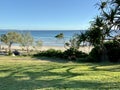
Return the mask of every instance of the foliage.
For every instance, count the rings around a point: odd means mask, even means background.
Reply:
[[[91,25],[88,31],[85,32],[84,35],[81,36],[85,36],[85,39],[80,39],[83,37],[79,37],[79,40],[81,40],[85,42],[85,40],[91,44],[96,48],[97,47],[99,47],[100,51],[98,50],[97,52],[97,49],[93,49],[93,51],[91,51],[92,55],[91,57],[95,58],[93,59],[99,59],[97,58],[101,59],[101,61],[107,60],[106,57],[107,57],[106,54],[106,50],[103,44],[105,39],[108,34],[108,32],[107,34],[108,28],[103,18],[102,17],[98,17],[98,16],[94,19],[95,20],[91,22]],[[96,58],[98,57],[93,55],[96,53],[99,54],[99,51],[101,55],[99,55],[100,57]],[[95,60],[98,61],[100,60]]]
[[[60,41],[61,39],[62,41],[62,43],[65,44],[65,40],[64,35],[63,33],[60,33],[56,35],[55,38]],[[66,48],[65,45],[64,47]]]
[[[120,54],[119,56],[120,52],[120,46],[118,42],[116,41],[107,41],[109,42],[105,42],[104,45],[107,50],[108,61],[109,60],[111,62],[116,62],[120,61]],[[89,57],[87,58],[91,59],[88,61],[93,62],[101,62],[102,49],[98,46],[97,46],[93,48],[89,54]]]
[[[100,30],[101,29],[96,28],[92,28],[92,29],[86,32],[87,37],[87,41],[92,45],[95,46],[100,45],[101,41],[100,43],[101,40],[101,36],[102,34]]]
[[[108,51],[107,53],[110,61],[112,62],[116,62],[120,61],[120,54],[119,56],[120,52],[120,44],[116,41],[111,41],[107,42],[104,44]]]
[[[39,57],[43,56],[48,57],[54,57],[61,58],[63,56],[63,52],[60,50],[50,49],[46,51],[41,51],[33,56],[37,57],[35,56]]]
[[[110,27],[110,28],[114,28],[115,30],[120,29],[120,1],[118,0],[110,0],[108,1],[110,2],[106,1],[106,7],[102,8],[100,8],[102,15],[106,21],[107,23]],[[102,3],[102,2],[101,1],[101,3]],[[101,4],[100,3],[100,5],[101,5]]]
[[[58,34],[54,37],[58,39],[63,39],[64,38],[64,34],[62,33]]]
[[[37,44],[34,46],[41,47],[43,43],[41,40],[37,40],[35,43]]]
[[[33,45],[34,40],[32,36],[29,32],[25,33],[21,33],[21,38],[20,45],[26,48],[27,52],[28,54],[29,52],[29,47]]]
[[[90,29],[87,33],[86,31],[87,35],[87,38],[90,43],[95,46],[101,46],[102,48],[103,44],[103,43],[106,38],[109,34],[110,33],[107,25],[106,24],[106,23],[103,18],[99,16],[98,18],[98,16],[94,19],[95,20],[91,22],[91,25],[89,29]]]
[[[69,49],[70,48],[79,49],[80,43],[79,43],[77,38],[75,37],[73,37],[73,38],[69,40],[70,41],[65,43],[65,48]]]
[[[43,45],[43,41],[42,40],[38,40],[34,42],[33,48],[37,51],[40,50],[37,48],[39,48]]]
[[[103,32],[101,36],[102,36],[102,40],[105,40],[106,37],[113,37],[113,38],[116,36],[112,36],[109,34],[113,31],[116,31],[117,33],[117,30],[120,30],[120,1],[118,0],[109,0],[109,3],[108,0],[104,1],[101,1],[99,5],[98,3],[99,7],[100,11],[101,11],[100,15],[102,19],[104,22],[103,27],[102,25],[103,29],[102,28]],[[99,45],[101,45],[101,48],[103,52],[103,53],[102,57],[103,56],[106,54],[108,54],[109,59],[111,60],[110,58],[112,54],[112,53],[116,54],[111,57],[116,57],[117,55],[118,52],[119,54],[119,47],[118,50],[114,50],[117,49],[113,46],[115,45],[116,47],[115,43],[111,44],[112,45],[108,44],[108,46],[105,46],[105,44],[103,44],[103,42]],[[113,51],[115,52],[110,52]],[[111,48],[108,48],[109,47]]]
[[[113,31],[112,29],[117,32],[117,30],[120,30],[120,1],[118,0],[109,0],[109,3],[108,0],[104,1],[100,0],[100,3],[96,4],[99,6],[100,14],[100,15],[95,18],[91,23],[91,25],[89,29],[90,30],[85,33],[86,34],[81,34],[79,37],[79,38],[78,42],[82,42],[81,41],[85,42],[85,39],[88,43],[89,42],[94,46],[96,47],[91,51],[90,55],[93,57],[95,58],[93,59],[97,59],[98,62],[100,58],[101,60],[99,61],[105,61],[106,59],[106,62],[108,58],[107,54],[107,50],[105,46],[104,45],[104,41],[106,38],[107,37],[113,37],[109,34]],[[96,48],[99,47],[98,49]],[[114,49],[113,51],[115,51]],[[95,55],[96,54],[98,55]]]
[[[35,57],[39,57],[43,56],[48,57],[53,57],[66,59],[71,60],[77,60],[79,58],[83,58],[89,56],[87,54],[77,50],[78,49],[71,48],[69,49],[67,49],[67,50],[63,52],[59,50],[51,49],[44,51],[42,51],[36,54],[34,54]]]
[[[116,62],[120,61],[120,47],[118,48],[113,48],[109,50],[108,51],[109,60],[112,62]]]
[[[1,41],[7,45],[8,45],[9,50],[9,54],[11,54],[11,47],[13,43],[19,43],[21,39],[20,34],[16,32],[9,32],[6,34],[1,35]]]
[[[77,50],[78,49],[73,48],[69,48],[71,49],[66,49],[68,50],[64,51],[63,56],[63,58],[70,60],[77,60],[79,58],[83,58],[87,57],[87,54]]]
[[[1,41],[8,45],[15,43],[18,43],[20,40],[20,34],[16,32],[9,32],[6,34],[2,34],[1,37]]]
[[[83,45],[84,47],[85,45],[86,40],[87,42],[87,36],[88,38],[87,33],[85,33],[81,32],[80,34],[76,34],[75,36],[78,44],[80,47],[81,42]],[[88,32],[87,30],[86,32]]]
[[[115,40],[113,41],[108,41],[104,43],[104,46],[109,50],[113,48],[117,48],[120,47],[119,43]]]
[[[98,46],[97,46],[93,48],[89,54],[89,57],[87,58],[91,59],[88,61],[93,62],[101,62],[101,58],[102,52],[100,47]]]

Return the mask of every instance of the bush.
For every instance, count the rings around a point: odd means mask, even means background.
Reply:
[[[100,62],[101,60],[101,56],[102,52],[100,47],[98,46],[97,46],[93,48],[89,54],[88,60],[89,59],[91,59],[87,61],[94,62]]]
[[[116,62],[120,61],[120,54],[119,56],[120,52],[120,44],[116,41],[107,41],[109,42],[105,42],[104,45],[107,51],[108,60],[111,62]],[[89,55],[88,59],[90,56],[90,60],[87,61],[96,62],[100,62],[101,61],[101,57],[102,53],[101,48],[98,46],[97,46],[93,48],[89,54]]]
[[[120,44],[116,41],[107,41],[109,42],[105,42],[104,45],[105,46],[107,50],[109,50],[113,48],[118,48],[119,47],[120,49]]]
[[[116,41],[111,41],[107,42],[104,44],[107,50],[108,57],[110,62],[116,62],[120,61],[120,44]]]
[[[77,50],[78,49],[71,48],[69,50],[68,48],[65,52],[64,50],[63,57],[64,58],[70,60],[77,60],[79,58],[84,58],[88,56],[87,54]]]
[[[113,48],[109,50],[108,51],[108,56],[110,61],[112,62],[116,62],[120,61],[120,48]]]
[[[44,56],[47,57],[53,57],[66,59],[71,60],[77,60],[79,58],[83,58],[89,56],[87,54],[77,50],[73,48],[69,48],[71,49],[67,49],[67,50],[63,52],[59,50],[50,49],[46,51],[42,51],[36,54],[33,55],[36,57]]]
[[[63,54],[61,50],[58,50],[50,49],[46,51],[42,51],[34,55],[35,56],[41,56],[50,57],[54,57],[61,58]]]

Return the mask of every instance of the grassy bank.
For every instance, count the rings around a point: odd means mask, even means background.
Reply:
[[[96,89],[105,90],[103,89],[107,90],[111,89],[112,90],[119,90],[120,86],[120,64],[114,64],[110,63],[102,64],[104,63],[97,64],[99,63],[94,64],[88,63],[81,63],[65,62],[54,60],[47,58],[42,58],[42,60],[40,59],[28,57],[10,57],[0,56],[0,90],[40,90],[38,89],[47,90],[57,90],[61,89],[74,90],[94,90],[92,89],[98,90]]]

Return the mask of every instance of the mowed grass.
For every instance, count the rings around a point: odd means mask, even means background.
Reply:
[[[0,90],[120,90],[120,64],[118,63],[119,64],[105,63],[107,64],[99,63],[93,63],[95,64],[89,63],[82,63],[66,62],[58,61],[53,59],[45,58],[39,59],[28,57],[14,57],[4,56],[0,56]]]

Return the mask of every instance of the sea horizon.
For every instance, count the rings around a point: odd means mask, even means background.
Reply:
[[[89,29],[0,29],[0,31],[81,31],[84,30],[82,31],[87,30]]]
[[[34,39],[34,41],[41,40],[43,42],[43,46],[64,46],[64,42],[68,42],[73,36],[74,34],[78,34],[79,33],[80,35],[80,32],[84,32],[87,30],[9,30],[11,29],[7,30],[4,30],[0,29],[0,35],[3,34],[7,34],[5,33],[13,31],[23,33],[29,32],[33,37]],[[54,37],[58,34],[60,33],[63,33],[64,35],[64,39],[59,40]]]
[[[75,34],[80,34],[82,32],[83,33],[87,31],[88,30],[10,30],[12,29],[7,30],[3,29],[5,30],[1,29],[0,30],[0,35],[3,34],[5,34],[12,31],[23,33],[29,32],[33,37],[34,39],[34,41],[38,41],[38,40],[42,41],[44,47],[45,46],[64,46],[64,43],[69,41]],[[58,34],[61,34],[59,33],[63,33],[64,37],[64,39],[59,40],[54,37]],[[113,35],[113,36],[117,34],[115,33],[110,34]]]

